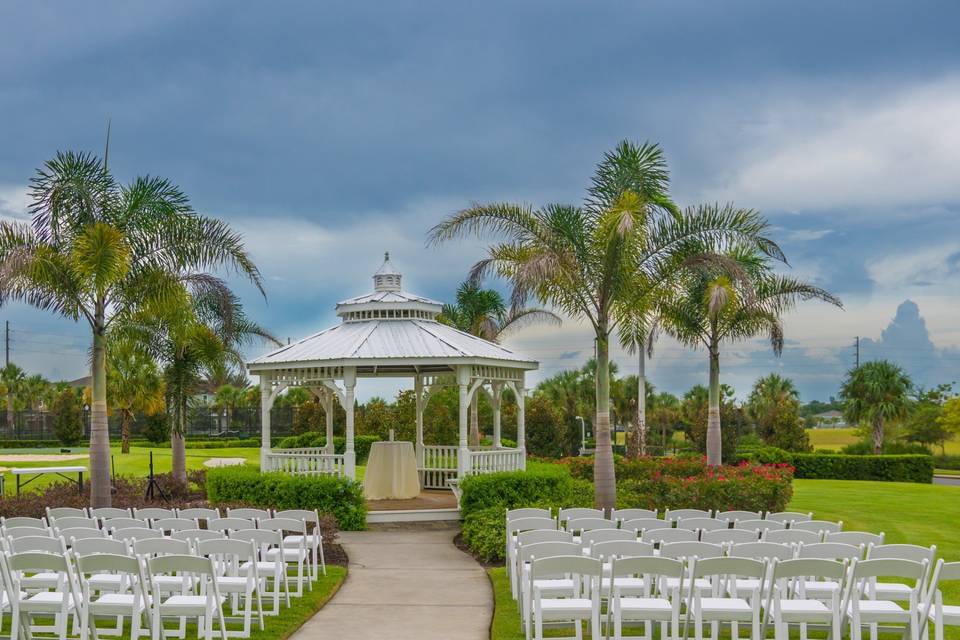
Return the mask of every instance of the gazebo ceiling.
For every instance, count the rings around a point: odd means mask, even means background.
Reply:
[[[484,365],[528,370],[537,368],[537,362],[500,345],[466,333],[436,321],[442,305],[427,298],[400,290],[401,276],[392,265],[387,254],[384,264],[374,276],[376,290],[372,293],[337,303],[337,312],[342,320],[340,324],[277,349],[248,363],[250,373],[255,373],[279,369],[356,366],[358,375],[408,376],[418,373],[436,373],[453,371],[457,365]]]

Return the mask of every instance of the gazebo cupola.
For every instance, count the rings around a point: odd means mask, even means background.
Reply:
[[[416,401],[416,452],[423,487],[443,487],[452,477],[525,467],[524,416],[525,372],[537,368],[537,362],[499,345],[437,321],[443,307],[440,302],[402,290],[402,276],[386,253],[381,267],[373,275],[374,291],[336,303],[336,313],[341,323],[275,350],[248,363],[249,373],[260,377],[262,404],[262,436],[261,469],[300,473],[335,473],[355,477],[354,423],[355,387],[358,378],[385,377],[412,377]],[[270,410],[278,394],[292,386],[304,387],[314,393],[325,408],[327,445],[323,450],[271,450],[270,445]],[[456,386],[459,390],[459,443],[446,445],[424,445],[423,412],[432,391],[444,386]],[[468,409],[476,393],[486,393],[492,407],[493,447],[472,450],[468,445]],[[500,446],[500,401],[503,390],[510,389],[518,401],[516,449]],[[345,411],[346,453],[336,455],[332,445],[333,401],[339,402]]]

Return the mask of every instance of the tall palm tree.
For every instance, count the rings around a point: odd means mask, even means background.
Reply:
[[[728,254],[729,262],[699,265],[689,270],[679,289],[660,306],[665,329],[682,343],[693,348],[706,348],[709,359],[709,400],[706,450],[709,465],[721,464],[720,375],[720,349],[722,343],[749,340],[762,333],[768,334],[774,354],[780,355],[783,348],[782,316],[802,301],[816,298],[842,308],[840,300],[825,290],[801,280],[779,275],[772,271],[770,256],[758,253],[750,247],[740,247]]]
[[[128,454],[130,449],[130,425],[136,412],[153,414],[164,410],[164,383],[156,361],[138,344],[130,340],[119,340],[112,343],[108,356],[107,386],[110,405],[121,418],[121,454]]]
[[[881,454],[883,449],[885,422],[904,418],[908,413],[910,406],[909,394],[913,386],[910,378],[900,367],[886,360],[866,362],[848,373],[840,391],[840,396],[844,403],[844,418],[850,424],[868,422],[872,431],[874,454]]]
[[[91,504],[94,508],[111,505],[106,381],[108,329],[118,320],[147,307],[161,307],[195,271],[226,267],[239,272],[262,290],[260,274],[243,247],[242,238],[221,221],[196,214],[184,193],[169,181],[154,177],[138,177],[125,187],[117,184],[102,160],[88,153],[60,152],[40,169],[30,183],[32,223],[0,221],[0,301],[17,300],[89,325],[92,337],[91,356],[92,393],[90,451]]]
[[[214,401],[215,407],[224,412],[224,423],[223,430],[227,431],[231,428],[234,412],[238,408],[245,406],[248,398],[247,389],[249,385],[239,386],[232,384],[224,384],[217,388]]]
[[[558,325],[562,322],[558,315],[547,310],[536,308],[522,308],[512,307],[508,310],[500,293],[492,289],[483,289],[478,281],[469,280],[460,284],[457,291],[455,304],[445,304],[438,320],[470,334],[498,343],[506,334],[537,322]],[[479,426],[478,395],[474,394],[470,410],[471,428],[470,437],[472,446],[479,446],[481,437]]]
[[[715,252],[702,249],[735,241],[752,241],[758,250],[779,255],[779,248],[763,236],[768,224],[753,211],[702,207],[680,214],[668,195],[668,170],[659,146],[651,144],[636,145],[625,140],[599,163],[583,206],[550,204],[536,209],[528,205],[507,203],[476,204],[448,217],[430,231],[430,242],[437,243],[468,235],[491,236],[495,239],[486,256],[472,270],[475,279],[492,272],[512,282],[512,303],[520,307],[531,297],[571,317],[589,322],[596,339],[596,410],[595,501],[602,509],[614,508],[616,494],[609,414],[609,354],[611,337],[632,313],[631,302],[651,299],[651,293],[674,281],[685,263],[695,259],[708,260]]]
[[[14,402],[15,398],[19,392],[25,378],[24,372],[19,366],[11,362],[5,365],[0,371],[0,382],[3,386],[4,394],[6,397],[6,419],[8,435],[12,436],[14,432],[15,409]]]

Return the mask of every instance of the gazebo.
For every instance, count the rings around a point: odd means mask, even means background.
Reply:
[[[385,253],[384,263],[373,276],[374,292],[339,302],[335,307],[341,323],[273,351],[248,363],[249,372],[260,379],[262,422],[261,470],[302,474],[333,474],[356,478],[354,411],[356,383],[359,378],[399,377],[412,378],[416,410],[416,434],[415,451],[422,488],[447,488],[449,480],[471,474],[524,469],[525,463],[524,409],[525,373],[538,367],[537,362],[491,342],[436,321],[442,309],[441,303],[401,290],[402,277]],[[326,439],[324,448],[273,450],[270,445],[270,411],[277,396],[287,387],[305,387],[324,405],[326,417]],[[441,387],[456,385],[459,390],[459,442],[455,445],[424,445],[423,414],[432,392]],[[468,447],[468,410],[476,393],[486,393],[492,407],[492,447]],[[501,442],[501,399],[506,388],[512,389],[517,402],[517,448],[505,448]],[[344,454],[336,454],[333,447],[333,401],[339,402],[346,414]]]

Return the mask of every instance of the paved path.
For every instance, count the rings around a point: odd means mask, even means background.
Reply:
[[[356,640],[393,638],[403,640],[483,640],[488,638],[493,605],[490,583],[482,567],[452,544],[458,525],[452,524],[407,525],[398,529],[379,528],[364,532],[342,532],[341,541],[350,559],[348,578],[334,598],[293,636],[294,640],[340,638]]]

